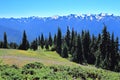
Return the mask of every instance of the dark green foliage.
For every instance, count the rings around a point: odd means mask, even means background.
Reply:
[[[56,46],[57,42],[57,37],[55,33],[54,38],[54,46]]]
[[[92,69],[94,68],[90,69],[85,67],[78,66],[80,67],[74,66],[75,67],[63,66],[46,66],[41,63],[36,62],[34,63],[30,63],[25,65],[21,68],[19,68],[15,65],[10,66],[6,65],[0,65],[0,80],[119,80],[119,73],[115,73],[105,70],[105,71],[101,69],[97,70],[98,69]]]
[[[70,33],[69,29],[67,26],[67,31],[66,35],[62,37],[61,32],[60,28],[59,30],[58,28],[57,40],[55,35],[54,40],[54,45],[57,45],[54,48],[62,57],[67,54],[71,54],[72,56],[72,61],[82,64],[83,63],[91,64],[95,65],[94,64],[98,67],[101,67],[102,68],[111,70],[116,71],[118,70],[119,55],[117,54],[119,53],[118,50],[119,50],[118,47],[118,40],[115,41],[114,39],[114,35],[110,36],[110,33],[108,32],[106,27],[105,26],[102,32],[102,36],[100,33],[97,37],[93,35],[92,36],[91,38],[89,31],[82,31],[81,36],[76,32],[72,29],[72,33]]]
[[[47,51],[48,49],[49,51],[49,47],[51,51],[56,51],[61,57],[70,59],[71,60],[77,63],[82,64],[91,64],[97,66],[95,67],[100,67],[105,69],[119,72],[120,70],[120,55],[118,37],[116,38],[114,37],[114,33],[112,33],[112,35],[107,31],[107,27],[105,26],[102,32],[103,33],[97,36],[92,35],[91,37],[89,31],[83,31],[80,33],[82,34],[75,32],[73,28],[71,33],[68,26],[67,29],[67,31],[65,35],[62,35],[61,29],[59,27],[58,29],[57,36],[55,33],[54,38],[53,40],[50,32],[48,37],[44,39],[44,35],[42,33],[40,38],[40,35],[37,39],[32,42],[31,41],[30,48],[37,51],[39,45],[43,49],[45,47]],[[18,48],[17,44],[11,42],[10,45],[7,41],[7,36],[5,32],[4,34],[4,41],[0,41],[0,48],[7,48],[9,47],[14,49]],[[19,44],[19,49],[25,50],[29,49],[29,42],[28,42],[26,33],[24,30],[22,41],[20,45]],[[44,79],[49,78],[45,76]],[[37,79],[37,78],[38,77],[34,78]]]
[[[90,46],[90,52],[89,56],[91,60],[88,62],[91,64],[95,64],[96,56],[95,58],[95,53],[97,49],[96,39],[94,35],[93,34],[91,41],[89,48]]]
[[[72,29],[71,37],[70,44],[70,53],[72,56],[74,52],[77,44],[77,35],[74,33],[77,33],[73,30],[75,29]]]
[[[51,47],[53,43],[52,37],[50,32],[49,34],[49,41],[48,42]]]
[[[107,30],[105,26],[102,33],[102,36],[100,44],[98,51],[99,50],[98,54],[99,52],[97,60],[96,59],[97,64],[96,62],[97,65],[95,66],[99,66],[103,68],[107,68],[107,63],[106,65],[108,58],[107,60],[108,56],[107,58],[108,55],[109,57],[107,49],[108,51],[109,47],[108,41],[109,43],[108,38],[109,38],[108,35],[109,37]],[[98,63],[99,61],[99,65]]]
[[[114,70],[116,61],[115,56],[116,56],[115,47],[114,34],[112,34],[112,37],[110,38],[112,38],[110,43],[110,47],[109,58],[110,58],[109,63],[110,70]]]
[[[73,61],[78,63],[82,64],[84,59],[83,56],[82,50],[81,39],[80,34],[78,34],[77,41],[77,45],[75,49],[75,52],[73,54]]]
[[[68,56],[68,50],[66,46],[66,44],[63,48],[61,55],[63,58],[67,58]]]
[[[40,45],[43,50],[45,44],[44,39],[44,38],[43,34],[41,34],[41,38]]]
[[[49,50],[49,44],[47,43],[45,43],[45,46],[46,50]]]
[[[75,34],[74,29],[72,29],[71,36],[70,44],[70,48],[71,50],[73,46],[75,46],[75,44],[73,43],[75,43],[74,39],[75,41]]]
[[[96,39],[94,35],[92,35],[92,37],[90,45],[90,53],[93,53],[97,50],[94,48],[98,47],[96,45]]]
[[[95,53],[98,49],[100,45],[101,41],[101,34],[99,34],[95,42],[94,47],[94,48]],[[96,53],[95,56],[97,56]]]
[[[79,33],[77,40],[77,52],[78,56],[77,54],[78,59],[78,63],[82,64],[83,62],[83,58],[84,60],[83,56],[82,47],[80,34]]]
[[[119,55],[118,54],[118,40],[115,41],[114,38],[114,34],[112,34],[111,38],[109,32],[107,32],[107,28],[105,26],[102,33],[102,35],[101,41],[98,51],[98,55],[96,61],[96,66],[101,67],[105,69],[112,70],[113,71],[117,71],[118,69],[118,61],[119,63],[118,59]]]
[[[115,53],[114,51],[114,56],[112,56],[114,64],[114,68],[112,68],[116,71],[120,72],[120,59],[119,46],[119,41],[118,37],[117,37],[114,43],[116,44],[114,44],[115,50],[114,48]]]
[[[4,32],[4,39],[3,48],[8,48],[7,36],[6,32]]]
[[[41,40],[39,35],[38,39],[38,43],[39,47],[40,45],[41,41],[40,43]]]
[[[28,43],[26,32],[24,30],[23,35],[22,42],[19,47],[19,49],[23,50],[27,50],[29,47],[29,41]]]
[[[45,66],[41,63],[37,62],[33,63],[31,63],[24,65],[24,67],[22,68],[27,69],[40,69]]]
[[[3,43],[4,42],[0,41],[0,48],[3,48]]]
[[[57,54],[58,52],[61,56],[62,46],[62,35],[61,30],[62,29],[58,28],[57,39],[56,48]]]
[[[46,38],[45,42],[45,46],[46,50],[49,50],[49,42]],[[52,46],[52,45],[51,44],[51,46]]]
[[[67,31],[65,37],[65,43],[67,44],[68,50],[70,50],[69,46],[70,48],[70,32],[69,27],[67,27]]]
[[[37,50],[38,46],[37,44],[37,40],[38,39],[34,40],[31,44],[30,48],[34,50]]]
[[[78,55],[77,50],[76,49],[73,53],[72,57],[72,61],[78,63],[79,61],[77,54]]]
[[[18,45],[16,43],[12,42],[9,44],[10,48],[15,49],[19,48],[18,47]]]
[[[74,50],[75,52],[75,47],[72,47],[70,53],[73,57]]]
[[[90,44],[91,41],[89,32],[83,32],[82,35],[82,49],[84,58],[86,63],[91,63],[89,61],[92,59],[88,56],[91,55],[90,52],[90,46],[89,48]]]

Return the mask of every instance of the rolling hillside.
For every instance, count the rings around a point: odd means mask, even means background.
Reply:
[[[85,65],[85,66],[74,63],[69,61],[69,60],[62,58],[55,52],[48,51],[44,50],[30,51],[32,50],[25,51],[21,50],[7,49],[0,49],[0,71],[1,69],[0,75],[1,73],[0,79],[3,80],[5,79],[6,80],[9,78],[9,80],[17,79],[18,80],[24,79],[31,80],[65,80],[120,80],[120,74],[111,71],[100,69],[98,69],[93,66],[89,65]],[[14,66],[13,67],[3,66],[1,66],[5,64],[14,65],[20,66],[19,67],[21,68],[18,68]],[[39,62],[43,64],[44,65],[42,65],[38,63],[33,63],[35,62]],[[38,68],[35,68],[31,66],[36,65]],[[39,68],[38,66],[42,66],[42,68]],[[33,64],[28,64],[28,63],[32,63]],[[31,67],[30,69],[27,67]],[[23,72],[24,70],[24,74]],[[29,65],[26,65],[27,64]],[[25,65],[27,66],[24,66]]]
[[[29,51],[18,50],[10,49],[8,50],[4,49],[0,49],[0,58],[3,62],[5,64],[10,64],[11,65],[15,64],[21,67],[22,66],[26,64],[26,63],[35,62],[40,62],[45,64],[46,65],[68,65],[66,66],[74,65],[78,65],[72,62],[70,62],[70,61],[60,57],[56,52],[54,52],[43,50],[34,51],[28,50]]]

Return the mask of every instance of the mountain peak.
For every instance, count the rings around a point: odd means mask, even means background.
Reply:
[[[58,19],[60,17],[57,15],[53,16],[50,18],[54,19]]]

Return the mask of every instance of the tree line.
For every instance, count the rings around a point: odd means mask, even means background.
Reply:
[[[65,35],[63,36],[60,28],[58,28],[57,35],[56,33],[53,37],[50,32],[49,35],[46,39],[42,33],[38,38],[34,39],[31,43],[27,40],[27,36],[25,30],[23,33],[23,37],[20,45],[16,45],[18,44],[11,42],[12,43],[8,43],[7,39],[7,35],[8,34],[4,33],[4,41],[0,41],[0,48],[10,48],[17,49],[26,50],[30,49],[35,50],[39,49],[41,46],[41,49],[45,49],[44,48],[47,50],[56,51],[60,56],[64,58],[68,58],[69,57],[71,61],[81,64],[91,64],[104,69],[120,72],[120,59],[119,44],[119,40],[117,36],[115,39],[114,34],[115,33],[110,34],[107,30],[107,28],[105,25],[104,27],[101,34],[98,34],[98,36],[92,35],[90,35],[89,31],[83,31],[83,29],[81,33],[77,33],[73,28],[71,32],[68,26],[67,29],[67,30]]]

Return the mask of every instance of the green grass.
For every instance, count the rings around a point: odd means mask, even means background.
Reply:
[[[69,60],[62,58],[54,51],[55,52],[43,50],[32,51],[32,50],[25,51],[21,50],[7,49],[0,49],[0,58],[2,59],[3,63],[8,64],[10,65],[15,64],[21,67],[22,66],[26,64],[26,63],[35,62],[40,62],[45,64],[46,65],[68,65],[66,66],[79,65],[77,64],[69,61]]]
[[[82,65],[77,64],[69,61],[69,60],[62,58],[55,52],[43,50],[39,49],[41,50],[34,51],[30,50],[26,51],[21,50],[7,49],[0,49],[0,65],[1,63],[0,70],[0,80],[14,80],[12,79],[19,80],[25,80],[27,77],[27,80],[33,80],[35,78],[39,78],[41,80],[120,80],[120,73],[118,73],[106,70],[96,68],[96,67],[89,65],[84,66]],[[44,64],[41,69],[37,68],[29,68],[31,69],[24,68],[27,66],[23,66],[29,63],[34,63],[32,64],[39,65],[37,64],[32,62],[39,62],[43,64]],[[10,66],[12,65],[17,65],[19,68],[12,67]],[[29,70],[31,73],[31,71],[35,74],[29,74]],[[27,74],[22,74],[22,72],[23,71]],[[7,66],[3,65],[5,64],[8,64]],[[29,66],[31,67],[30,64]],[[86,79],[83,79],[84,78]]]

